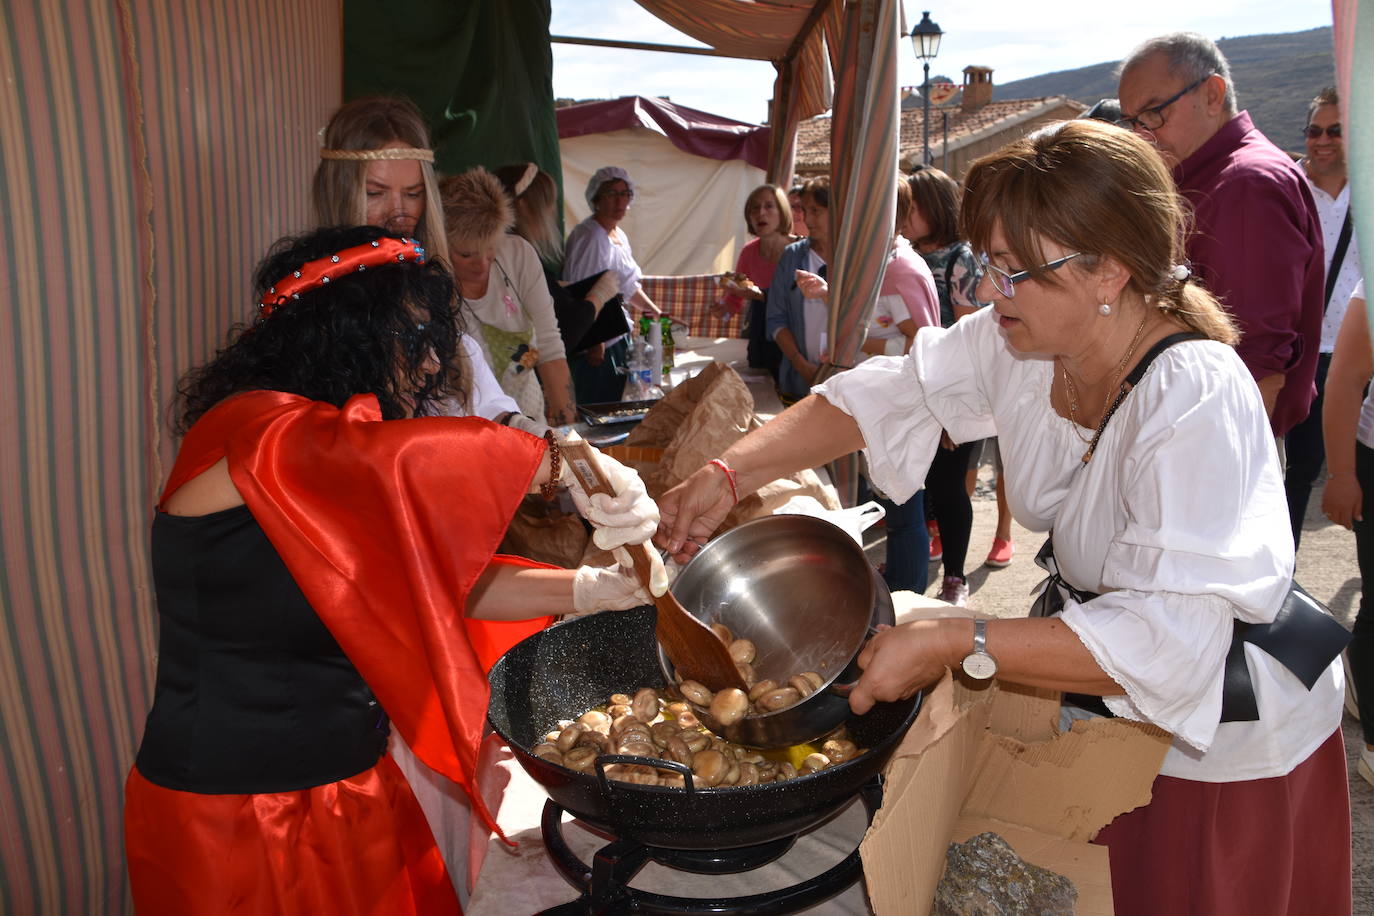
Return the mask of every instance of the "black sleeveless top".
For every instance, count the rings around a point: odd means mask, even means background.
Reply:
[[[384,751],[390,727],[374,696],[314,611],[246,505],[202,516],[183,517],[157,512],[152,529],[152,561],[160,625],[159,650],[154,700],[135,765],[146,779],[162,787],[205,794],[242,794],[298,790],[337,781],[372,768]]]

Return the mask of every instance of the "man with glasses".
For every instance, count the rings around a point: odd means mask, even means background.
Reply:
[[[1322,424],[1323,390],[1338,331],[1350,298],[1362,274],[1356,237],[1349,205],[1349,191],[1339,103],[1335,88],[1323,89],[1310,103],[1307,123],[1303,130],[1307,155],[1299,161],[1318,209],[1325,251],[1324,316],[1321,327],[1320,351],[1316,377],[1316,395],[1307,418],[1289,432],[1285,441],[1288,465],[1284,479],[1295,544],[1299,539],[1311,491],[1325,457]]]
[[[1238,111],[1228,63],[1213,41],[1195,33],[1174,33],[1145,41],[1126,58],[1119,71],[1120,126],[1134,130],[1154,144],[1172,170],[1177,187],[1195,208],[1195,225],[1186,247],[1193,271],[1231,312],[1243,333],[1237,351],[1259,385],[1275,436],[1283,436],[1307,416],[1313,395],[1322,320],[1324,266],[1321,228],[1307,179],[1290,157],[1257,131],[1246,111]]]

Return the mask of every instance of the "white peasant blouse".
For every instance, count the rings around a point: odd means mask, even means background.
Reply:
[[[1158,725],[1176,736],[1160,772],[1199,781],[1226,782],[1285,775],[1339,728],[1344,685],[1338,659],[1311,690],[1260,648],[1246,647],[1261,720],[1219,724],[1223,670],[1234,618],[1261,623],[1272,621],[1286,594],[1295,561],[1279,462],[1258,388],[1231,347],[1212,341],[1185,341],[1162,351],[1107,425],[1091,462],[1081,462],[1091,430],[1079,428],[1050,407],[1053,360],[1018,355],[1007,347],[990,308],[946,328],[922,328],[906,357],[876,357],[811,389],[858,421],[873,483],[898,503],[920,490],[943,427],[957,443],[998,435],[1010,508],[1018,523],[1037,532],[1053,528],[1056,561],[1067,582],[1101,596],[1083,604],[1067,599],[1062,618],[1125,693],[1103,698],[1113,714]]]

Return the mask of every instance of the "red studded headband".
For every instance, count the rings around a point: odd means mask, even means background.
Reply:
[[[265,320],[276,308],[300,297],[304,293],[352,273],[362,272],[371,267],[406,261],[422,264],[426,261],[425,249],[414,239],[384,238],[342,250],[335,254],[308,262],[269,288],[259,303],[260,317]]]

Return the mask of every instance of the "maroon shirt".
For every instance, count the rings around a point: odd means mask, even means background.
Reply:
[[[1237,352],[1256,380],[1278,373],[1286,375],[1271,418],[1273,433],[1281,436],[1306,417],[1315,393],[1314,380],[1319,349],[1324,295],[1324,256],[1320,221],[1310,190],[1296,163],[1255,128],[1247,112],[1241,112],[1173,170],[1178,187],[1195,209],[1195,226],[1186,246],[1194,271],[1235,317],[1242,334]]]

